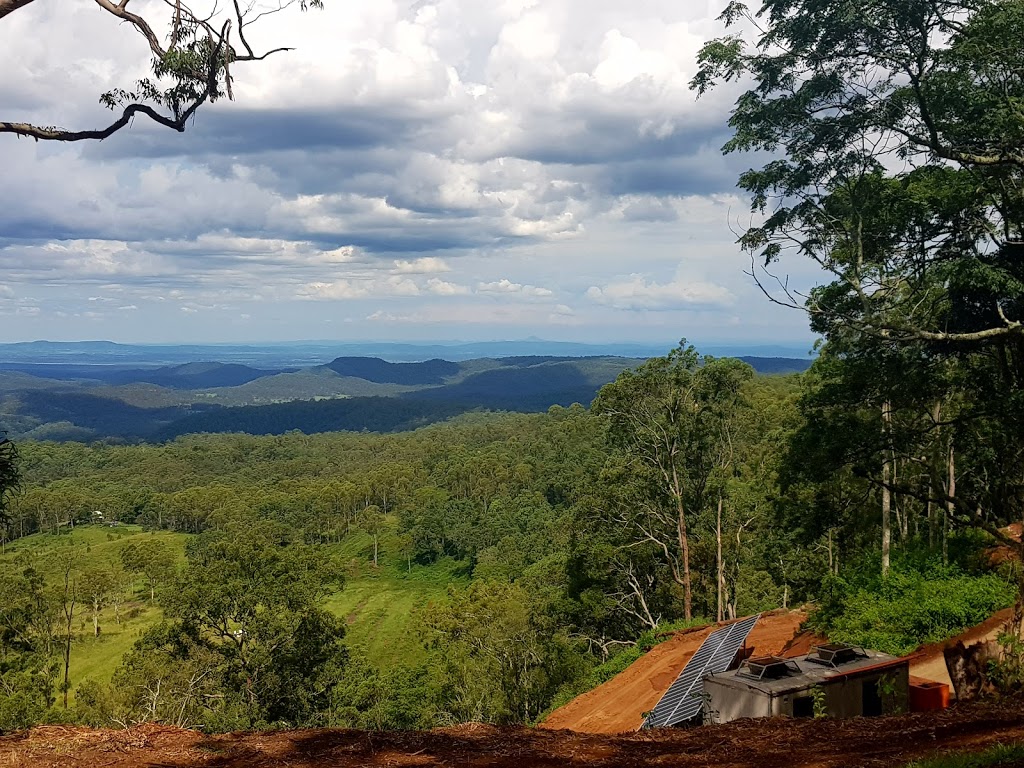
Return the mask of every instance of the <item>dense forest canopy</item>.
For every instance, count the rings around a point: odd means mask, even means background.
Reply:
[[[3,454],[0,593],[0,730],[49,719],[107,723],[152,719],[215,730],[293,725],[425,726],[463,721],[534,722],[549,708],[621,670],[666,628],[811,603],[811,625],[831,638],[901,654],[978,622],[1016,600],[1015,629],[1024,621],[1021,535],[1009,526],[1024,517],[1024,307],[1022,179],[1024,0],[928,0],[894,3],[768,0],[757,15],[732,2],[723,17],[736,32],[704,46],[694,86],[700,92],[740,77],[748,88],[734,107],[728,151],[766,150],[773,159],[739,178],[753,202],[754,223],[740,239],[769,298],[805,310],[824,344],[810,372],[793,376],[758,377],[743,361],[702,357],[687,344],[621,372],[592,401],[533,414],[475,412],[413,431],[390,434],[185,435],[157,446],[28,442]],[[398,584],[427,598],[375,619],[408,642],[405,663],[381,663],[338,597],[368,584],[379,590]],[[81,674],[80,653],[104,648],[100,626],[142,620],[141,637],[114,659],[108,675]],[[793,257],[810,258],[831,277],[805,295],[794,294],[776,270]],[[1006,690],[1021,688],[1024,650],[1012,639],[994,669]]]
[[[956,630],[1011,602],[1013,587],[972,557],[980,545],[954,515],[941,515],[914,495],[888,491],[895,524],[890,565],[900,590],[877,580],[884,489],[859,466],[883,467],[886,446],[853,458],[813,436],[833,385],[829,356],[806,375],[758,376],[740,360],[702,358],[686,344],[625,373],[602,390],[592,408],[556,406],[541,414],[476,413],[404,433],[203,434],[150,445],[25,442],[19,447],[24,489],[12,498],[3,530],[6,564],[0,589],[19,598],[0,610],[6,654],[0,668],[10,703],[0,727],[11,728],[48,716],[97,723],[152,719],[214,730],[304,724],[416,727],[470,720],[529,722],[634,658],[656,630],[817,601],[821,629],[898,653]],[[339,595],[394,588],[426,595],[387,627],[403,637],[406,661],[384,664],[358,623],[339,621]],[[79,673],[81,657],[99,653],[132,625],[142,638],[109,661],[106,675]],[[860,403],[843,412],[870,425],[875,406]],[[905,610],[925,600],[927,621]]]

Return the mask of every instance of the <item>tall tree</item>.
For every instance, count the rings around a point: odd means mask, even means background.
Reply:
[[[724,433],[723,424],[732,417],[740,397],[741,385],[754,374],[751,368],[738,360],[701,358],[695,349],[683,342],[665,357],[653,358],[636,369],[626,370],[613,382],[602,388],[593,404],[593,411],[607,420],[609,440],[624,459],[627,471],[638,471],[650,492],[623,510],[622,521],[639,537],[660,549],[674,579],[683,589],[684,615],[687,620],[693,616],[693,590],[691,570],[691,520],[705,508],[705,495]]]
[[[9,529],[12,523],[12,517],[9,510],[9,501],[11,497],[20,487],[20,473],[18,461],[19,457],[17,449],[14,443],[5,436],[0,439],[0,530],[0,541],[4,550],[9,536]]]
[[[740,238],[770,299],[809,312],[813,328],[844,354],[867,360],[874,354],[903,359],[919,374],[940,359],[961,371],[958,385],[965,404],[945,428],[957,446],[957,459],[972,457],[974,468],[957,479],[955,496],[937,476],[927,493],[931,502],[950,505],[960,523],[982,527],[1001,538],[1000,525],[1024,513],[1024,441],[1024,143],[1024,77],[1019,52],[1024,44],[1024,1],[1012,0],[914,0],[898,3],[767,0],[756,15],[739,2],[731,3],[722,18],[736,32],[704,45],[693,86],[700,94],[722,82],[743,77],[753,84],[737,101],[729,122],[735,133],[724,151],[768,150],[777,158],[740,176],[739,184],[750,193],[757,220]],[[775,265],[789,251],[811,259],[833,279],[803,295],[793,292],[781,276],[772,290]],[[877,479],[898,493],[914,492],[903,480]],[[889,384],[906,387],[903,374]]]

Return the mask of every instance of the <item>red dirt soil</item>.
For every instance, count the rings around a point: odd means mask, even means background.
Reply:
[[[989,548],[987,554],[987,559],[990,565],[997,566],[1003,563],[1019,559],[1019,552],[1006,544],[1000,543]],[[1002,529],[1000,531],[1014,541],[1020,542],[1022,537],[1022,527],[1021,523],[1014,523]]]
[[[716,628],[730,622],[675,632],[673,638],[654,647],[622,672],[591,691],[583,694],[550,714],[539,727],[545,729],[566,729],[583,733],[614,734],[639,730],[645,714],[654,707],[707,636]],[[762,614],[747,639],[747,648],[753,648],[753,655],[775,655],[796,656],[808,653],[812,645],[825,640],[808,633],[799,633],[799,627],[807,617],[803,611],[774,611]]]
[[[965,703],[947,710],[890,717],[831,720],[768,718],[683,730],[665,729],[615,736],[520,728],[498,728],[474,724],[425,732],[369,732],[338,730],[245,733],[214,736],[157,725],[145,725],[121,731],[52,726],[39,727],[0,739],[0,765],[21,768],[275,768],[364,768],[368,766],[446,766],[450,768],[665,768],[862,768],[905,765],[907,761],[951,750],[975,751],[996,743],[1024,741],[1024,699]]]

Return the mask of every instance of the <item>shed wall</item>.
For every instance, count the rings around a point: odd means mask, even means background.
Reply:
[[[907,710],[909,698],[909,671],[907,665],[857,676],[853,676],[827,683],[823,687],[826,694],[826,705],[829,716],[840,718],[861,716],[865,714],[863,708],[865,686],[878,691],[880,681],[885,677],[891,684],[892,692],[881,696],[882,714],[891,714]]]
[[[708,698],[708,708],[712,714],[712,722],[723,723],[742,718],[770,717],[773,713],[772,709],[772,698],[766,693],[751,689],[743,690],[716,684],[714,678],[710,678],[704,681],[704,690]]]
[[[890,683],[882,687],[890,690],[881,696],[881,713],[886,714],[907,711],[909,699],[909,670],[907,664],[880,670],[867,671],[863,674],[821,681],[816,684],[824,693],[824,707],[828,717],[846,718],[864,715],[865,685],[869,697],[878,695],[880,681],[884,678]],[[708,706],[716,722],[724,722],[747,717],[794,716],[794,700],[812,695],[815,685],[811,683],[801,689],[772,693],[751,688],[737,686],[735,678],[720,682],[713,677],[705,680],[703,689],[708,699]]]

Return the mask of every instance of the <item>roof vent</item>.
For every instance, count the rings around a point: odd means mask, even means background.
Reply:
[[[749,659],[743,663],[737,672],[737,676],[756,680],[777,679],[800,673],[798,665],[792,660],[774,656],[766,656]]]
[[[860,658],[867,658],[867,653],[861,648],[843,643],[830,643],[812,647],[812,653],[805,657],[807,661],[833,667],[837,667]]]

